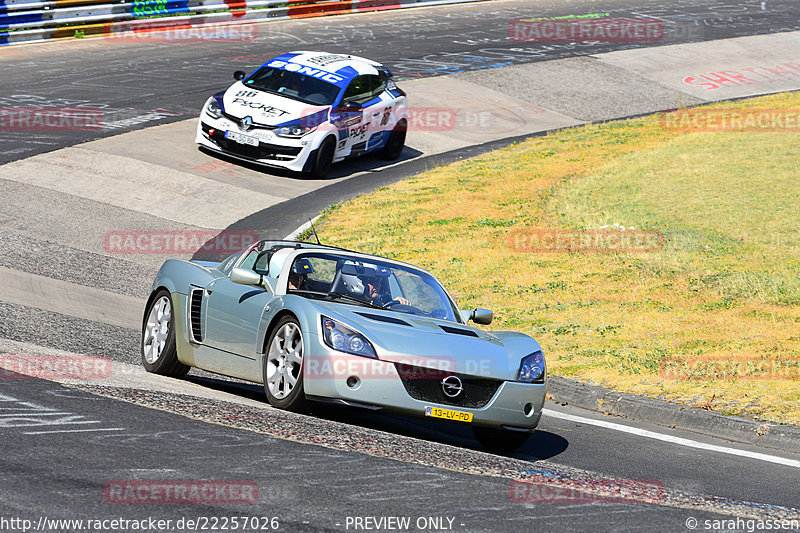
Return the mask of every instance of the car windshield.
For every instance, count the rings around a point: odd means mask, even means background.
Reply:
[[[299,255],[290,267],[287,293],[294,293],[304,296],[348,303],[370,307],[387,309],[399,312],[452,321],[457,321],[456,310],[444,290],[435,278],[418,270],[371,258],[367,259],[330,253],[315,253]]]
[[[304,74],[268,67],[262,67],[243,81],[246,86],[259,90],[272,93],[313,105],[331,105],[336,101],[339,91],[338,87],[325,81]]]

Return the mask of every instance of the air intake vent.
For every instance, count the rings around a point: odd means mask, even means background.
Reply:
[[[478,337],[479,335],[473,331],[456,328],[448,326],[440,325],[441,329],[448,333],[457,334],[474,337]]]
[[[364,313],[358,312],[359,315],[372,320],[385,322],[400,325],[410,326],[410,324],[400,319],[393,317],[375,314],[369,313]]]
[[[192,289],[189,298],[189,311],[190,325],[189,329],[191,340],[197,343],[202,343],[203,339],[202,323],[201,316],[204,291],[203,289]]]

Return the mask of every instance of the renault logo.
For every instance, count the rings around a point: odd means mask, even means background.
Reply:
[[[456,398],[463,392],[463,388],[462,381],[456,376],[448,376],[441,381],[442,389],[445,395],[451,398]]]
[[[245,116],[240,122],[240,129],[243,131],[247,131],[251,128],[253,124],[253,119],[249,116]]]

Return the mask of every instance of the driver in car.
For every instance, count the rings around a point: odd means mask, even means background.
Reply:
[[[410,301],[407,298],[399,297],[392,299],[391,294],[388,288],[388,278],[384,277],[366,277],[362,280],[365,286],[364,296],[370,299],[373,304],[381,306],[394,305],[392,301],[402,305],[410,305]]]
[[[306,289],[308,274],[313,273],[314,269],[309,260],[305,258],[299,258],[293,265],[289,273],[288,286],[288,290],[297,290]]]

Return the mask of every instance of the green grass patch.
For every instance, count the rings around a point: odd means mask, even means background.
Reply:
[[[800,359],[800,168],[800,136],[791,132],[694,132],[663,129],[658,116],[574,128],[521,142],[481,156],[440,167],[349,201],[323,216],[319,231],[322,242],[371,252],[417,264],[433,271],[452,292],[463,309],[479,306],[494,309],[496,318],[490,329],[515,329],[535,337],[544,347],[551,373],[637,393],[783,423],[800,424],[800,377],[789,362]],[[516,252],[511,242],[515,232],[545,229],[584,232],[598,230],[619,232],[621,227],[658,233],[661,246],[647,251],[528,253]],[[800,109],[800,92],[708,106],[715,109],[768,108]],[[665,362],[686,364],[698,358],[737,362],[721,366],[728,370],[675,379],[665,371]],[[752,367],[742,363],[766,358],[780,362]],[[745,376],[737,377],[737,369],[750,368]],[[789,369],[772,375],[768,368]]]

